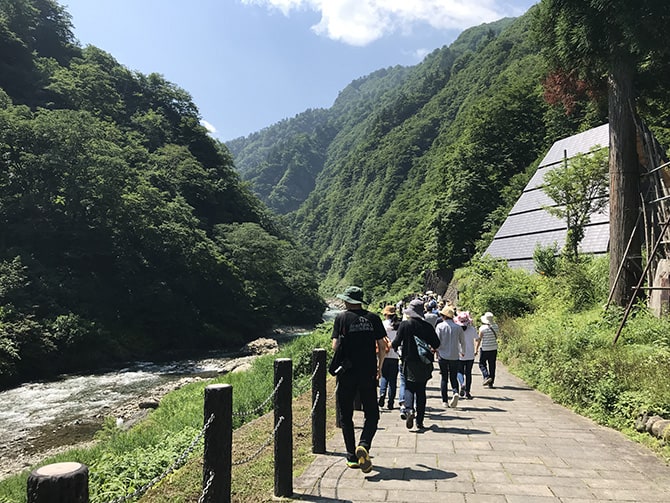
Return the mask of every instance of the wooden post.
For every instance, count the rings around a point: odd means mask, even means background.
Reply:
[[[233,429],[232,420],[232,399],[233,389],[230,384],[215,384],[205,387],[204,404],[204,419],[205,425],[212,415],[215,415],[204,434],[203,477],[203,489],[209,484],[203,499],[204,503],[229,503],[231,499],[232,433]]]
[[[292,479],[293,455],[292,420],[292,360],[287,358],[275,359],[274,366],[274,383],[276,388],[281,379],[282,381],[274,396],[274,424],[277,429],[274,439],[274,472],[275,476],[274,487],[274,495],[278,497],[291,497],[293,493]]]
[[[27,503],[89,503],[88,466],[75,462],[63,462],[47,465],[33,470],[27,481]]]
[[[312,417],[312,452],[316,454],[322,454],[326,452],[326,359],[327,353],[325,349],[317,348],[312,351],[312,370],[313,374],[312,381],[312,403],[314,411]],[[317,399],[316,406],[313,405]]]

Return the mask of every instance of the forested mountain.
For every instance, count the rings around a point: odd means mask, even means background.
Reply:
[[[188,93],[156,74],[146,75],[126,69],[109,54],[94,46],[80,47],[73,36],[68,12],[53,0],[0,0],[0,385],[66,370],[91,368],[125,358],[145,357],[157,349],[221,347],[250,339],[279,323],[306,323],[320,320],[323,304],[308,256],[264,205],[241,183],[226,147],[210,138],[199,122],[199,112]]]
[[[605,108],[594,104],[578,104],[568,117],[562,104],[550,106],[545,102],[541,83],[546,67],[530,34],[530,14],[517,19],[507,19],[466,30],[452,45],[433,51],[419,66],[380,70],[345,87],[331,109],[309,112],[229,143],[237,168],[266,202],[278,211],[287,213],[287,218],[318,259],[324,292],[334,291],[345,283],[360,283],[373,297],[410,292],[419,289],[444,287],[454,269],[468,260],[502,221],[534,169],[538,159],[555,139],[606,122]],[[303,178],[310,183],[316,173],[314,188],[308,195],[290,181]],[[276,204],[278,194],[300,194],[289,207]],[[319,157],[316,145],[328,145]],[[301,159],[301,166],[281,160]],[[274,182],[274,192],[267,189]]]

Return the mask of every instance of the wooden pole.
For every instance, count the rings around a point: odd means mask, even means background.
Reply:
[[[623,267],[625,264],[625,260],[628,255],[632,241],[633,241],[640,219],[641,214],[638,214],[638,218],[636,222],[632,232],[629,238],[624,254],[624,260],[620,263],[615,277],[612,283],[609,294],[607,302],[605,306],[605,311],[607,311],[612,299],[613,295],[621,274]]]
[[[204,424],[211,420],[205,432],[204,439],[203,474],[203,488],[208,487],[202,501],[206,503],[231,503],[232,434],[233,429],[232,420],[232,403],[233,389],[230,384],[214,384],[205,387],[204,404]]]
[[[613,346],[617,342],[637,295],[644,281],[647,270],[650,266],[651,262],[651,257],[648,257],[647,263],[631,296],[623,316],[622,320],[613,340]],[[662,237],[670,224],[670,220],[667,220],[664,224],[661,232],[655,244],[652,253],[652,257],[656,252],[658,247],[662,241]]]
[[[292,360],[287,358],[275,359],[274,366],[274,382],[277,389],[274,398],[274,423],[276,430],[274,441],[274,496],[279,497],[291,497],[293,493],[293,482],[292,478],[293,458],[292,405]]]
[[[316,454],[322,454],[326,452],[326,357],[327,353],[325,349],[317,348],[312,351],[312,370],[313,374],[312,381],[312,402],[314,410],[312,417],[312,452]]]
[[[27,482],[27,503],[89,503],[88,466],[75,462],[63,462],[44,466],[32,471]]]

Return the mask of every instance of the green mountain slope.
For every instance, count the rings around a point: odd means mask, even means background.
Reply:
[[[208,348],[241,343],[281,323],[307,323],[320,321],[324,304],[319,296],[311,262],[295,239],[242,183],[226,147],[210,138],[199,122],[199,113],[189,94],[156,74],[146,75],[129,71],[103,50],[90,46],[81,49],[73,39],[68,12],[52,0],[0,0],[0,385],[77,368],[91,368],[122,359],[146,357],[157,350]]]
[[[416,67],[386,70],[358,80],[345,89],[331,109],[320,112],[323,127],[334,135],[326,148],[324,166],[309,167],[307,178],[318,172],[313,189],[298,208],[286,216],[310,249],[316,253],[324,292],[331,292],[347,283],[359,283],[374,297],[426,288],[444,289],[452,271],[473,255],[480,238],[500,224],[507,208],[515,200],[532,170],[534,163],[556,137],[605,121],[603,116],[588,106],[571,118],[545,104],[542,97],[543,62],[529,36],[529,15],[468,29],[450,46],[436,50]],[[243,173],[254,163],[254,185],[265,176],[261,161],[249,161],[260,152],[250,148],[249,137],[230,144],[236,165]],[[279,151],[295,138],[290,120],[257,133],[253,140],[258,143],[268,133],[283,139],[272,146]],[[276,162],[272,173],[286,172],[294,167]],[[356,90],[364,83],[367,97],[361,100]],[[301,135],[318,135],[316,130],[303,129]]]

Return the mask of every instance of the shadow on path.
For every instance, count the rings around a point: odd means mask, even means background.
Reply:
[[[296,501],[304,501],[312,503],[329,503],[333,502],[342,503],[355,503],[351,500],[339,498],[332,498],[321,496],[304,495],[294,494],[291,498]]]
[[[378,472],[373,475],[366,476],[366,480],[373,482],[387,480],[445,480],[457,477],[456,473],[446,471],[420,464],[419,467],[425,468],[425,470],[418,470],[414,468],[403,467],[393,468],[387,468],[375,464],[374,469]]]
[[[489,434],[492,432],[476,429],[467,428],[451,427],[442,427],[435,425],[430,425],[423,430],[419,430],[412,432],[418,435],[430,432],[443,433],[461,434],[466,435]]]
[[[477,400],[487,400],[502,401],[509,402],[514,401],[514,399],[509,397],[493,396],[479,395],[478,397],[477,395]]]

